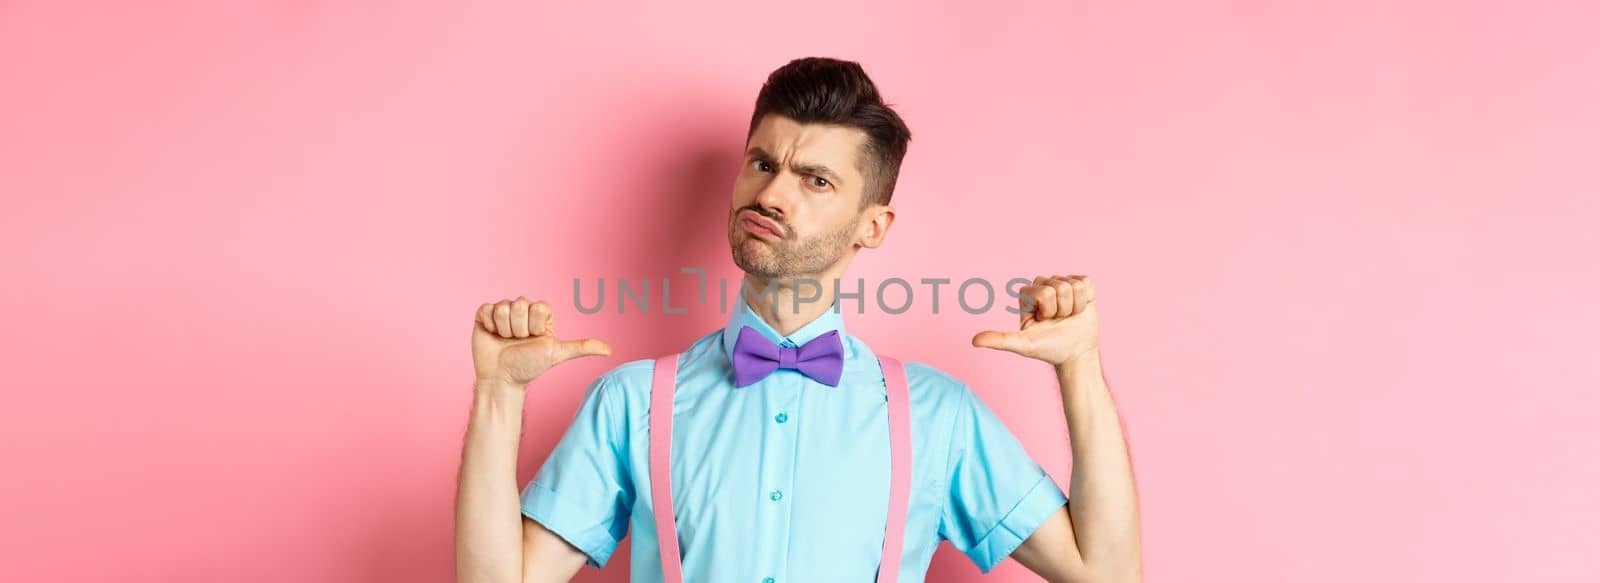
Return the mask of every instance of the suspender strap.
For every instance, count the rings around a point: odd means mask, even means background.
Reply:
[[[673,401],[676,386],[677,354],[655,358],[649,417],[649,467],[653,512],[664,583],[682,583],[683,575],[670,484],[670,455]],[[879,355],[887,390],[888,425],[890,438],[891,478],[884,546],[877,579],[878,583],[897,583],[910,495],[912,459],[911,452],[909,388],[903,364],[895,358]]]
[[[678,354],[673,354],[655,359],[649,416],[649,468],[654,519],[662,564],[663,579],[664,583],[683,583],[682,567],[670,483],[670,456],[673,410]]]
[[[912,463],[911,450],[909,391],[904,365],[895,358],[879,355],[886,385],[891,458],[891,485],[883,553],[880,562],[878,583],[897,583],[904,540],[904,531],[907,518]]]

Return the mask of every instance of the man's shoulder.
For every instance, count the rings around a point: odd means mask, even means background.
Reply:
[[[904,360],[903,362],[906,368],[908,375],[915,375],[926,376],[942,382],[950,382],[959,383],[960,381],[954,375],[926,362],[918,360]]]
[[[906,360],[904,363],[908,379],[913,382],[920,380],[943,387],[960,388],[966,388],[966,383],[950,373],[926,362],[915,360]]]
[[[642,397],[647,399],[654,379],[655,363],[656,359],[668,354],[662,354],[651,357],[638,358],[621,363],[601,374],[596,380],[595,385],[633,397]],[[685,369],[698,370],[702,367],[710,365],[710,360],[719,356],[715,342],[720,333],[713,332],[698,339],[683,351],[671,354],[678,359],[679,374],[683,376]]]
[[[642,390],[647,394],[651,379],[652,359],[638,359],[628,361],[615,366],[594,378],[585,389],[585,400],[594,400],[606,407],[613,407],[630,401],[629,393],[639,390],[632,387],[643,386]]]
[[[953,374],[925,362],[913,360],[904,361],[909,390],[919,398],[937,403],[944,407],[957,407],[962,405],[973,396],[968,384]]]
[[[946,393],[957,393],[966,390],[966,384],[955,376],[924,361],[915,359],[894,357],[903,364],[910,390],[919,393],[929,392]],[[872,355],[864,360],[870,361],[870,357],[877,357],[882,364],[882,358],[891,355],[879,354],[867,347],[865,354]],[[879,367],[875,365],[864,365],[862,370],[872,370],[875,374]],[[851,341],[860,342],[859,338]],[[866,346],[863,342],[861,346]]]
[[[654,358],[640,358],[621,363],[601,374],[598,380],[604,384],[614,386],[634,386],[642,384],[647,387],[653,378]]]

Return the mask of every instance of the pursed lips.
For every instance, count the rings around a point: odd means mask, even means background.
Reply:
[[[782,237],[782,232],[775,222],[752,211],[747,210],[740,212],[740,220],[746,229],[756,234],[760,234],[775,237]]]

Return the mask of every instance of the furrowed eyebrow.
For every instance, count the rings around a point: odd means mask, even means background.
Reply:
[[[840,176],[825,165],[810,163],[798,163],[793,168],[798,172],[820,176],[835,184],[841,184]],[[771,161],[774,157],[759,146],[752,146],[747,151],[747,157]]]
[[[819,164],[800,164],[796,166],[796,170],[804,173],[822,177],[835,184],[839,184],[840,181],[836,173],[827,167]]]

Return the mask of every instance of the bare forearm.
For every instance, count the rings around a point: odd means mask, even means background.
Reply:
[[[1072,527],[1085,565],[1093,572],[1106,574],[1109,580],[1139,580],[1140,561],[1138,505],[1131,463],[1119,418],[1103,375],[1098,354],[1093,353],[1056,367],[1069,429],[1073,462],[1069,488]]]
[[[456,508],[456,549],[458,581],[462,583],[517,583],[521,581],[523,530],[518,487],[515,474],[518,445],[520,441],[525,388],[500,383],[480,382],[476,384],[458,481]]]

